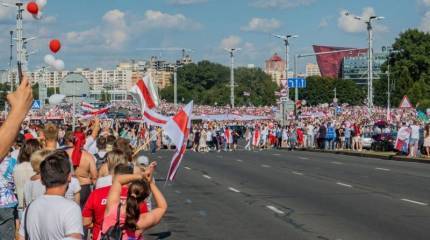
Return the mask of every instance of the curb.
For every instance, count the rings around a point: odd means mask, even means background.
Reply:
[[[383,156],[375,154],[363,152],[352,152],[334,151],[330,151],[314,149],[298,149],[301,151],[315,152],[326,153],[336,154],[343,155],[361,157],[373,158],[386,160],[397,161],[410,162],[425,163],[430,164],[430,159],[414,158],[410,158],[403,156],[398,156],[394,154],[392,155]]]

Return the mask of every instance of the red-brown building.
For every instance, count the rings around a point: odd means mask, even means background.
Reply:
[[[367,49],[348,48],[344,47],[323,46],[319,45],[313,45],[314,52],[317,54],[318,53],[335,51],[351,49],[355,50],[341,52],[331,53],[318,55],[316,56],[318,65],[322,76],[325,77],[340,78],[342,74],[342,62],[345,57],[355,57],[367,53]]]
[[[276,52],[270,59],[266,60],[266,64],[265,71],[267,74],[271,76],[273,82],[276,82],[279,87],[281,83],[281,79],[286,78],[284,77],[285,73],[285,62]]]

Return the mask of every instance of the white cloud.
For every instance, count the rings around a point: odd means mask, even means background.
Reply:
[[[152,10],[147,10],[144,15],[144,19],[138,24],[144,29],[158,29],[162,28],[167,29],[173,29],[186,30],[190,29],[192,30],[199,29],[202,25],[188,18],[182,14],[172,14],[164,13],[160,11]]]
[[[356,16],[351,14],[346,14],[349,12],[346,10],[341,10],[339,14],[338,23],[338,27],[342,30],[346,32],[351,33],[365,32],[367,28],[366,24],[362,21],[355,19]],[[364,8],[362,13],[360,17],[364,18],[362,19],[367,19],[371,16],[375,16],[376,15],[375,10],[371,7],[368,7]],[[372,26],[373,26],[374,30],[378,32],[384,32],[388,31],[388,28],[384,25],[375,21]]]
[[[190,5],[200,3],[205,3],[209,0],[170,0],[170,3],[176,5]]]
[[[421,21],[421,23],[419,29],[425,32],[430,32],[430,11],[427,11],[423,17]]]
[[[258,18],[254,18],[250,20],[251,21],[247,24],[248,25],[241,28],[243,31],[247,31],[266,32],[271,32],[276,29],[278,29],[281,25],[281,23],[277,20],[273,18],[271,19]]]
[[[125,14],[119,10],[115,9],[108,12],[103,16],[103,20],[106,25],[103,31],[103,34],[105,38],[105,42],[107,46],[114,49],[118,49],[122,48],[124,44],[128,39],[128,32],[127,25],[125,19]]]
[[[225,48],[237,48],[240,44],[242,41],[240,37],[233,35],[230,36],[225,38],[221,40],[220,47],[220,48],[224,49]]]
[[[304,5],[309,5],[315,2],[317,0],[254,0],[251,4],[252,6],[260,8],[292,8]]]
[[[420,0],[420,2],[426,6],[430,6],[430,0]]]
[[[65,37],[68,42],[73,45],[77,45],[81,48],[91,46],[98,48],[105,48],[113,50],[118,50],[122,49],[129,38],[129,32],[130,32],[125,19],[126,16],[124,12],[114,9],[106,12],[102,18],[102,25],[87,30],[81,31],[74,31],[66,33]]]

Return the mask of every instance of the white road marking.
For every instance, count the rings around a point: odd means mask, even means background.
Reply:
[[[294,171],[292,173],[296,175],[303,175],[303,173]]]
[[[203,175],[204,178],[211,179],[211,177],[205,174],[206,175]]]
[[[184,167],[185,169],[190,170],[192,169],[188,167]]]
[[[305,160],[309,160],[309,158],[305,157],[299,157],[299,159]]]
[[[375,168],[375,170],[386,171],[392,171],[390,169],[384,168]]]
[[[270,168],[272,166],[264,164],[262,165],[261,166],[261,167],[266,168]]]
[[[281,156],[281,154],[276,153],[274,154],[272,155],[274,156]]]
[[[284,212],[273,206],[269,205],[265,207],[267,207],[267,208],[278,214],[283,214],[281,215],[286,214]]]
[[[337,182],[337,186],[338,185],[351,188],[354,186],[351,185],[339,182]]]
[[[408,199],[400,199],[403,201],[416,204],[423,206],[428,206],[428,204],[421,202],[416,201]]]
[[[333,161],[330,163],[337,165],[343,165],[343,163],[335,161]]]
[[[239,162],[243,162],[243,160],[238,159],[235,161]]]
[[[231,191],[238,193],[240,193],[240,191],[232,187],[227,188]]]

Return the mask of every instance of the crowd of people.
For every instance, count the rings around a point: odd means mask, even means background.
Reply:
[[[135,150],[129,140],[123,137],[118,133],[129,132],[129,128],[114,129],[102,124],[97,118],[85,124],[82,123],[73,130],[69,124],[56,125],[48,122],[42,125],[24,123],[32,103],[32,88],[25,77],[18,89],[7,97],[10,108],[9,114],[0,127],[0,239],[142,239],[145,231],[158,224],[167,211],[167,202],[155,183],[154,173],[157,163],[150,162],[148,158]]]
[[[32,101],[31,87],[25,78],[15,93],[8,94],[10,110],[4,117],[0,129],[0,221],[1,239],[56,239],[105,239],[109,235],[122,234],[123,239],[142,239],[145,231],[159,223],[167,209],[167,203],[154,180],[153,174],[157,164],[143,155],[144,150],[153,153],[162,148],[173,149],[171,141],[161,128],[148,126],[140,120],[101,118],[96,117],[81,119],[75,127],[71,125],[71,104],[64,104],[40,111],[29,111]],[[324,104],[312,107],[302,107],[298,118],[289,112],[284,121],[278,120],[274,107],[243,107],[232,109],[228,107],[196,106],[193,112],[196,116],[225,114],[256,116],[248,120],[226,119],[211,121],[204,118],[195,118],[190,130],[188,146],[193,152],[212,152],[246,150],[250,151],[278,148],[287,148],[293,150],[301,148],[317,148],[327,150],[342,150],[361,151],[368,146],[365,140],[370,136],[373,140],[390,143],[393,149],[410,157],[424,156],[430,158],[430,126],[425,118],[419,117],[415,109],[394,108],[387,114],[387,109],[375,107],[372,111],[363,106],[332,106]],[[112,111],[124,111],[128,114],[139,113],[140,109],[130,102],[113,103]],[[177,108],[163,101],[158,109],[165,115],[173,115]]]

